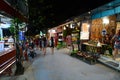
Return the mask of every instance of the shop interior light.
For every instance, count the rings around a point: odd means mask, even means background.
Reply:
[[[49,34],[51,31],[52,30],[48,30]]]
[[[90,24],[88,24],[87,26],[89,29],[90,25]]]
[[[56,33],[56,30],[52,29],[47,31],[50,33]]]
[[[109,24],[109,18],[108,17],[104,17],[103,20],[103,24],[107,24],[105,25]]]
[[[9,28],[10,26],[10,24],[2,24],[1,22],[0,27],[1,28]]]
[[[65,26],[68,27],[68,24]]]
[[[1,13],[0,16],[0,17],[4,17]]]
[[[70,25],[70,28],[73,28],[72,22]]]
[[[66,30],[66,27],[64,25],[64,30]]]
[[[80,26],[80,22],[77,23],[78,27]]]
[[[46,34],[42,34],[45,36],[46,36]]]
[[[52,33],[56,33],[57,32],[53,29],[52,28]]]
[[[89,14],[91,14],[90,10],[88,13]]]

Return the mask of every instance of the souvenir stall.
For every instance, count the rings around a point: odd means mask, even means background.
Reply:
[[[54,42],[55,48],[57,46],[58,38],[58,36],[56,30],[58,28],[54,27],[56,28],[52,28],[48,30],[49,35],[48,33],[49,37],[49,39],[52,37],[54,37]]]
[[[60,27],[57,27],[57,35],[58,37],[57,48],[58,49],[63,47],[63,31],[62,26],[58,26]]]
[[[78,48],[80,41],[80,26],[76,23],[80,23],[78,22],[73,22],[75,23],[71,23],[70,26],[70,27],[72,31],[71,30],[72,43],[73,52],[75,52],[75,53],[79,50],[79,46]],[[78,42],[79,40],[79,44]]]
[[[12,42],[10,42],[10,38],[8,37],[10,37],[10,33],[8,31],[7,33],[9,26],[10,28],[10,22],[11,24],[10,20],[12,19],[5,16],[1,15],[0,19],[1,17],[0,28],[0,46],[1,44],[0,48],[0,52],[4,51],[12,47],[12,45],[11,47]],[[8,34],[9,34],[9,35],[8,36]],[[12,37],[11,36],[11,38],[12,38]]]
[[[118,70],[120,70],[119,65],[120,67],[119,61],[120,63],[119,57],[116,58],[116,60],[113,60],[114,45],[114,40],[112,43],[112,38],[116,33],[117,28],[118,30],[117,25],[119,25],[118,21],[117,23],[116,20],[116,16],[114,15],[110,16],[107,16],[102,18],[96,19],[92,21],[91,36],[90,38],[92,39],[88,42],[94,43],[96,40],[100,42],[101,48],[100,56],[98,60],[98,61],[102,62],[102,63],[107,65]],[[104,41],[106,41],[106,35],[108,35],[109,39],[107,42],[111,42],[108,44]],[[109,24],[108,22],[109,20]]]
[[[19,46],[15,46],[18,48],[15,48],[13,44],[14,44],[14,41],[12,37],[11,37],[10,33],[6,32],[4,34],[4,30],[3,33],[3,37],[2,39],[2,35],[0,34],[0,39],[2,42],[0,42],[0,49],[3,49],[1,50],[0,51],[0,75],[3,74],[7,74],[7,72],[10,76],[12,72],[12,68],[11,68],[14,63],[16,62],[16,58],[20,56],[17,55],[20,55],[21,57],[22,53],[22,48],[19,49]],[[6,0],[0,0],[0,6],[1,4],[0,9],[0,28],[3,30],[3,28],[7,28],[10,27],[11,22],[11,18],[19,18],[21,21],[26,22],[27,22],[27,17],[25,17],[25,13],[27,12],[27,8],[24,4],[21,6],[25,7],[25,8],[24,12],[22,9],[21,12],[19,8],[19,11],[17,7],[15,10],[15,6],[16,4],[10,1]],[[21,61],[18,61],[18,64],[19,62],[18,66],[16,66],[16,70],[17,68],[18,72],[22,72],[22,69],[20,69],[22,67],[19,67],[19,69],[21,70],[18,70],[19,63]],[[3,32],[1,30],[0,29],[0,32],[1,34]],[[9,34],[8,36],[4,36],[6,34]],[[18,7],[20,8],[20,4]],[[17,53],[19,52],[19,54],[15,54]],[[3,46],[5,45],[7,45],[7,46]],[[15,51],[18,50],[20,51]],[[14,20],[13,22],[15,22]],[[10,39],[9,37],[10,35]],[[3,44],[4,41],[4,45]]]
[[[7,66],[11,66],[15,61],[15,57],[16,53],[15,52],[15,48],[10,46],[12,43],[11,41],[10,43],[10,39],[8,37],[4,36],[3,29],[10,27],[9,21],[11,20],[11,19],[7,17],[0,14],[1,21],[0,24],[0,74],[4,72],[6,70],[10,71],[10,68],[6,68]],[[6,45],[8,46],[5,46]]]
[[[117,4],[120,4],[120,2],[119,1],[115,1],[110,3],[112,5],[107,4],[98,8],[93,10],[92,13],[93,11],[92,15],[93,13],[92,18],[92,24],[90,30],[91,34],[90,32],[90,41],[88,42],[95,44],[93,43],[97,44],[94,42],[98,41],[100,42],[101,48],[100,57],[99,55],[98,61],[99,61],[104,64],[113,68],[117,70],[120,70],[120,52],[118,52],[118,54],[116,58],[117,59],[113,59],[114,47],[114,41],[111,41],[112,37],[116,34],[117,30],[119,30],[120,29],[119,27],[120,23],[119,25],[120,19],[120,6]],[[108,10],[107,9],[105,10],[99,11],[100,9],[107,8],[105,7],[109,5],[110,6],[112,7]],[[107,37],[109,38],[107,42],[110,42],[109,44],[107,43],[106,44]],[[114,3],[116,4],[113,4]],[[113,7],[114,6],[116,7]]]

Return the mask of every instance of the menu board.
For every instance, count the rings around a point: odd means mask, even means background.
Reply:
[[[83,40],[88,40],[89,38],[89,29],[90,25],[87,23],[82,23],[80,35],[80,39]]]

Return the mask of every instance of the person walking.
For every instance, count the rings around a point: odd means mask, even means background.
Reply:
[[[42,35],[39,40],[39,46],[41,52],[42,49]]]
[[[54,39],[55,38],[51,37],[49,42],[51,50],[51,53],[54,54]]]
[[[39,37],[36,37],[35,40],[36,49],[39,49]]]
[[[118,30],[116,34],[113,36],[112,40],[116,41],[114,43],[114,48],[113,59],[115,60],[118,53],[118,50],[120,50],[120,30]]]
[[[80,39],[78,37],[77,39],[78,51],[82,50],[80,48]]]
[[[45,56],[46,54],[47,41],[46,37],[44,36],[42,39],[42,50],[44,54]]]

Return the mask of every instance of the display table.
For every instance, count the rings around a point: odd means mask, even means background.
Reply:
[[[95,44],[90,44],[86,42],[87,43],[83,43],[81,46],[81,48],[82,52],[79,54],[77,55],[80,55],[85,59],[91,60],[89,61],[92,62],[94,61],[96,64],[96,60],[100,57],[100,54],[102,54],[102,48],[104,44],[101,44],[101,46],[93,45]]]
[[[101,46],[99,46],[92,44],[87,43],[83,43],[83,45],[87,46],[85,47],[86,49],[86,51],[94,53],[102,53],[102,46],[105,44],[101,44]]]

